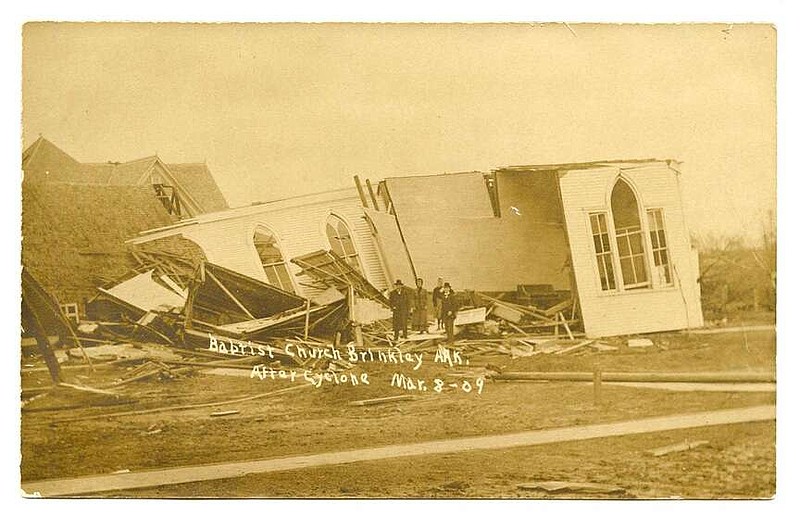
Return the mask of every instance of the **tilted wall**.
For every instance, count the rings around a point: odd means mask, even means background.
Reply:
[[[702,326],[703,322],[700,300],[697,253],[692,247],[683,212],[678,173],[665,164],[654,164],[625,170],[615,167],[599,167],[595,169],[567,171],[561,171],[560,185],[577,289],[579,294],[583,321],[587,336],[594,337],[662,331]],[[637,194],[645,239],[645,249],[651,256],[646,209],[663,208],[668,250],[672,261],[674,280],[672,286],[648,288],[625,291],[621,290],[603,291],[600,284],[589,217],[590,212],[605,211],[611,216],[610,200],[611,190],[619,177],[625,178]],[[617,283],[621,285],[621,280],[617,274]]]
[[[325,229],[329,215],[333,214],[342,218],[350,230],[364,275],[376,288],[385,289],[388,285],[369,225],[365,219],[356,191],[351,190],[266,204],[198,217],[196,224],[190,224],[176,231],[199,245],[209,261],[259,280],[268,281],[253,243],[253,236],[257,227],[264,227],[273,233],[287,265],[297,294],[310,298],[320,291],[308,286],[313,282],[305,276],[297,276],[301,269],[290,262],[291,258],[322,249],[330,249]]]

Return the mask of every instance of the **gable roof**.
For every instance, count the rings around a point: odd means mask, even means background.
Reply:
[[[176,179],[203,208],[207,212],[212,212],[221,211],[229,208],[228,204],[212,175],[210,170],[205,163],[187,163],[185,164],[167,164],[166,166]]]
[[[197,163],[165,165],[156,155],[126,162],[80,163],[45,138],[40,137],[23,152],[22,165],[25,182],[67,183],[71,184],[133,186],[149,184],[145,177],[158,163],[165,168],[167,176],[172,176],[179,186],[188,196],[190,201],[202,212],[214,212],[227,209],[228,205],[206,164]]]
[[[25,174],[23,178],[27,181],[44,181],[50,179],[51,173],[60,174],[67,174],[71,175],[80,169],[81,164],[76,160],[47,140],[40,136],[36,141],[23,152],[22,157],[22,168]]]

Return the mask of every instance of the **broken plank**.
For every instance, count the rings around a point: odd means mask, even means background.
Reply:
[[[675,452],[681,452],[706,445],[710,442],[704,440],[690,442],[686,441],[682,443],[675,444],[654,449],[647,451],[650,455],[657,457],[663,456]]]
[[[554,305],[544,310],[543,313],[545,316],[552,317],[558,313],[571,307],[574,301],[570,298]]]
[[[594,494],[620,494],[625,493],[625,489],[617,486],[593,483],[582,483],[551,481],[546,482],[523,483],[516,486],[520,489],[527,490],[534,490],[552,493],[571,493]]]
[[[211,417],[216,417],[227,416],[237,414],[241,412],[238,410],[228,410],[226,411],[221,411],[215,412],[210,414]]]
[[[591,340],[584,340],[574,345],[563,348],[557,351],[555,351],[554,355],[562,355],[574,351],[590,344],[594,341]]]
[[[559,312],[558,315],[562,323],[564,328],[566,331],[568,335],[570,340],[574,340],[574,337],[564,316],[562,312]]]
[[[355,401],[350,402],[348,405],[353,406],[361,406],[374,405],[392,402],[411,400],[417,398],[412,395],[398,395],[396,396],[391,396],[379,398],[370,399]]]

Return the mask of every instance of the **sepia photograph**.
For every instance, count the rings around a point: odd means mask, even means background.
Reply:
[[[776,495],[777,121],[777,30],[770,23],[225,23],[30,21],[21,26],[21,127],[17,194],[21,200],[21,289],[20,410],[6,417],[19,420],[21,497],[55,499],[420,499],[765,500]]]

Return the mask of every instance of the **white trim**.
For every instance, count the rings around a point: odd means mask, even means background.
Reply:
[[[272,236],[275,241],[293,288],[294,294],[300,295],[300,291],[298,283],[291,269],[292,264],[286,257],[285,248],[282,240],[278,233],[274,231],[269,224],[261,222],[255,222],[248,225],[248,231],[245,235],[247,239],[246,245],[251,251],[251,259],[263,275],[262,280],[266,283],[270,283],[262,262],[254,243],[255,232],[261,227]],[[281,286],[273,286],[275,287],[282,288]]]
[[[352,226],[349,222],[347,218],[340,213],[332,209],[327,211],[327,214],[321,228],[323,240],[328,250],[332,250],[330,243],[327,236],[327,225],[330,218],[333,217],[340,219],[344,224],[348,232],[355,251],[361,274],[367,279],[367,273],[362,260],[362,252],[355,237],[355,233]]]

